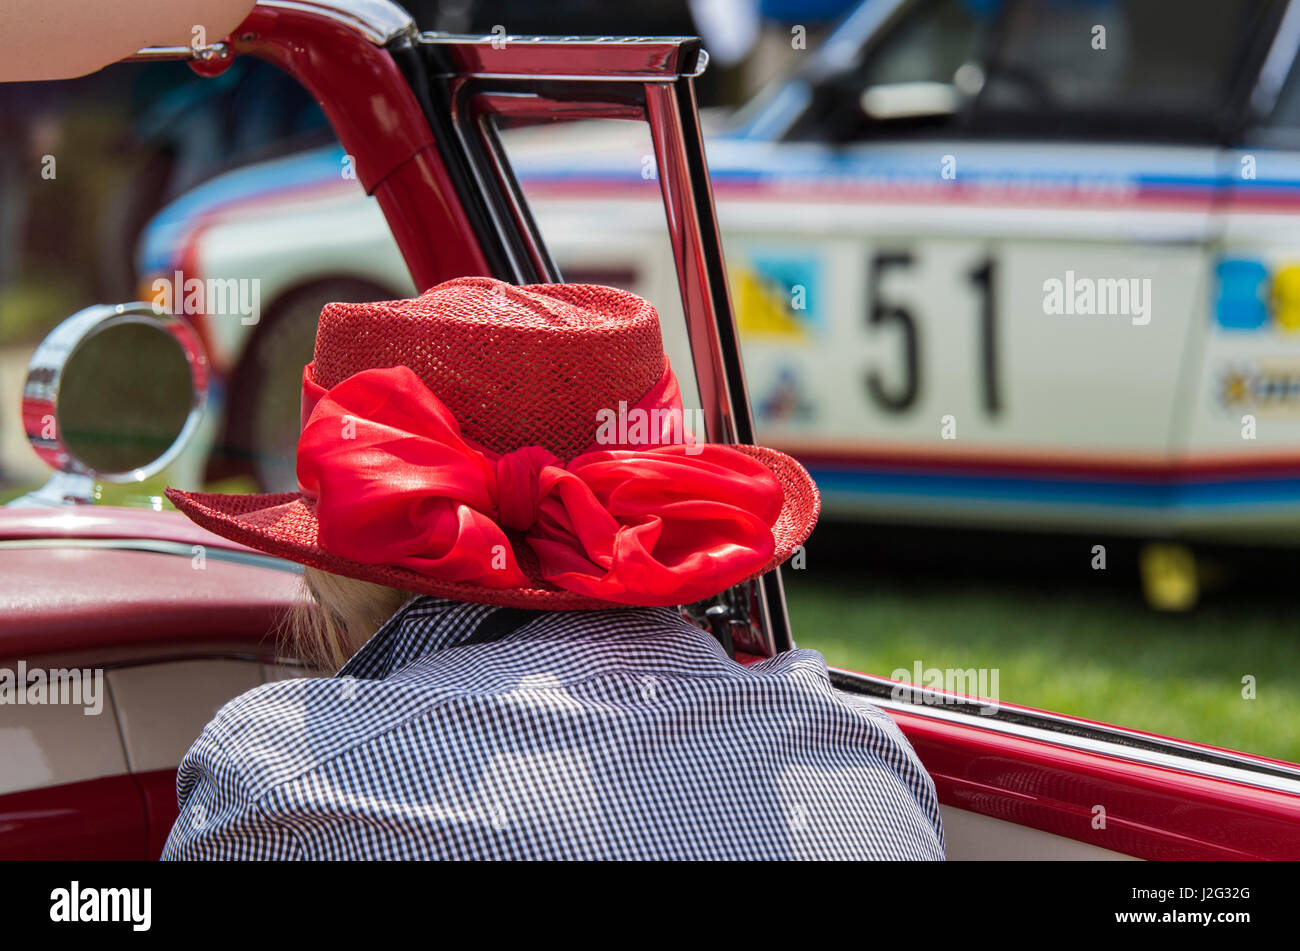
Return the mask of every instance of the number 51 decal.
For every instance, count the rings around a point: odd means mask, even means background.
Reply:
[[[900,383],[893,388],[887,387],[877,369],[868,370],[865,381],[867,390],[876,405],[885,411],[897,413],[907,411],[915,404],[921,389],[921,334],[917,323],[908,308],[886,302],[880,294],[880,285],[886,270],[911,268],[915,261],[910,251],[877,252],[871,259],[867,279],[867,296],[871,303],[866,325],[873,331],[891,324],[897,325],[901,340],[903,369]],[[980,383],[984,409],[991,416],[998,416],[1001,406],[996,341],[996,310],[994,294],[995,263],[988,257],[966,275],[979,299],[979,349]]]

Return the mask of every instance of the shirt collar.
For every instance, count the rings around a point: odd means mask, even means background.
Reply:
[[[364,679],[383,679],[428,653],[462,644],[472,637],[482,621],[499,608],[492,605],[466,603],[425,595],[415,595],[401,606],[334,676]]]

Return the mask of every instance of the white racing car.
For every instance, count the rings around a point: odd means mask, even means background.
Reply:
[[[753,407],[762,440],[797,454],[819,480],[828,513],[890,520],[1135,535],[1151,539],[1293,542],[1300,523],[1300,76],[1300,0],[1111,0],[867,0],[796,71],[709,136],[708,155]],[[228,378],[226,428],[212,460],[250,466],[265,486],[292,482],[298,369],[309,357],[315,317],[325,299],[402,297],[415,290],[378,206],[362,192],[342,149],[323,149],[214,178],[164,210],[148,228],[139,254],[145,294],[161,279],[255,282],[260,308],[256,321],[208,312],[204,330]],[[663,205],[649,146],[615,121],[592,123],[581,154],[545,126],[501,131],[537,224],[566,279],[625,285],[670,311],[680,307],[672,257],[662,243]]]

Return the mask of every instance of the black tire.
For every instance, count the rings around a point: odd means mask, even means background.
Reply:
[[[207,474],[209,480],[251,475],[261,492],[291,492],[297,488],[295,454],[299,425],[302,368],[312,359],[316,327],[322,307],[328,302],[354,302],[393,299],[404,295],[362,279],[342,278],[314,282],[287,293],[269,310],[249,340],[229,383],[222,440],[210,456]]]

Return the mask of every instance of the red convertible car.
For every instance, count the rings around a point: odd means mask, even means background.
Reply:
[[[174,512],[92,505],[98,484],[146,479],[172,460],[201,421],[210,377],[201,337],[184,318],[141,303],[92,307],[66,320],[36,352],[21,407],[29,438],[55,472],[47,487],[0,510],[0,858],[154,859],[176,815],[175,765],[220,705],[264,680],[307,672],[278,646],[276,631],[300,592],[297,567],[208,534]],[[500,125],[600,118],[646,123],[651,134],[685,320],[678,332],[690,360],[673,361],[714,442],[752,442],[752,426],[693,87],[708,60],[697,39],[470,36],[419,33],[406,12],[386,0],[259,0],[230,34],[187,45],[143,49],[127,60],[186,59],[201,74],[216,75],[239,56],[262,57],[293,75],[322,105],[367,192],[377,198],[416,286],[423,288],[457,276],[487,274],[516,283],[561,281],[497,139]],[[1300,766],[893,680],[877,673],[836,671],[838,689],[864,695],[896,718],[935,780],[941,801],[950,859],[1300,859]],[[779,573],[683,609],[746,663],[793,646]]]

